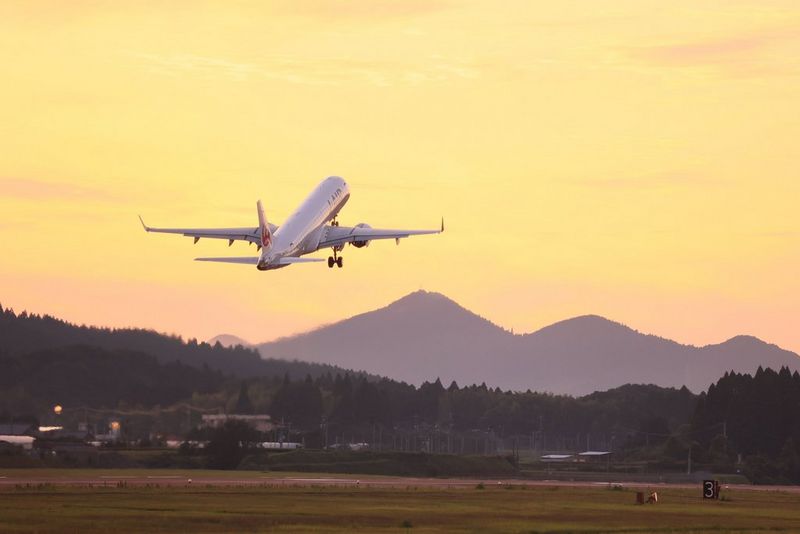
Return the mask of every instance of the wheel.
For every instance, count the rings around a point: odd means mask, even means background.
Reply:
[[[328,258],[328,267],[331,268],[333,267],[334,263],[334,258],[330,256]]]
[[[342,257],[338,257],[336,261],[337,266],[340,268],[344,267],[343,266],[343,259]]]

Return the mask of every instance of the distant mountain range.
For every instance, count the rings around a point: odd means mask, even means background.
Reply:
[[[219,343],[224,347],[234,347],[238,346],[247,347],[251,347],[251,344],[243,339],[234,335],[226,334],[222,334],[214,337],[207,341],[208,344],[213,346]]]
[[[609,389],[628,383],[648,383],[668,387],[686,386],[694,392],[702,391],[728,371],[753,372],[760,366],[776,369],[784,366],[800,371],[800,356],[750,336],[738,336],[719,344],[697,347],[638,332],[626,326],[598,316],[588,315],[562,321],[526,335],[515,335],[464,308],[442,294],[418,291],[384,307],[302,334],[257,345],[262,357],[325,363],[369,372],[416,384],[438,377],[447,385],[453,379],[460,385],[485,382],[489,386],[517,390],[530,390],[579,395]]]

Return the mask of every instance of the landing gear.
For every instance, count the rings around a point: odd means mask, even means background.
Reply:
[[[331,268],[335,265],[339,268],[343,268],[343,258],[337,255],[337,252],[342,249],[335,247],[333,249],[333,256],[328,256],[328,267]]]

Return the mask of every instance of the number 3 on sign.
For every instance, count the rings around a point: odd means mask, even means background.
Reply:
[[[714,480],[703,480],[703,499],[717,499],[719,495],[719,485],[718,481]]]

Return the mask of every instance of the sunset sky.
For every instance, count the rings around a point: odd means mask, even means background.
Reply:
[[[578,314],[597,313],[646,332],[701,346],[745,332],[800,352],[800,4],[795,0],[644,1],[283,1],[267,2],[0,2],[0,304],[82,323],[143,327],[203,339],[225,332],[261,342],[376,308],[419,288],[441,292],[496,323],[521,334]],[[436,228],[444,215],[448,230],[442,235],[376,243],[366,249],[346,248],[344,270],[311,263],[263,273],[250,266],[193,263],[193,257],[255,254],[255,246],[143,233],[136,214],[159,226],[256,226],[255,201],[262,198],[270,221],[279,224],[320,180],[333,173],[349,180],[352,197],[339,219],[344,226],[364,222],[376,227]]]

